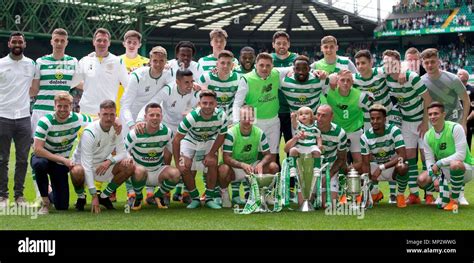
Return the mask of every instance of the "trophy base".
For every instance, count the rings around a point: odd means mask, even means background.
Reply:
[[[314,209],[310,202],[308,201],[310,200],[304,200],[303,204],[300,206],[299,211],[303,212],[307,212],[314,211]]]
[[[261,205],[254,211],[257,213],[262,213],[273,212],[268,208],[268,204],[267,206],[265,195],[261,195],[260,199],[261,201]]]

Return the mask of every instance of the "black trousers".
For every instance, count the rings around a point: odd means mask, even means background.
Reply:
[[[292,139],[293,135],[292,136],[291,119],[291,114],[289,113],[280,113],[278,114],[280,121],[280,134],[283,134],[284,139],[285,143],[291,139]],[[295,178],[291,176],[290,181],[290,187],[294,187],[295,183]],[[278,153],[277,155],[276,160],[278,164],[280,160],[280,157]],[[281,164],[280,167],[281,169]]]
[[[32,168],[35,172],[36,180],[40,193],[42,197],[48,197],[48,184],[49,186],[48,173],[50,177],[53,197],[53,204],[57,210],[67,210],[69,206],[69,192],[68,175],[69,169],[68,167],[49,160],[45,158],[38,157],[32,154],[31,163]]]

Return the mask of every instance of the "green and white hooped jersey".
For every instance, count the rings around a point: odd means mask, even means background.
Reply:
[[[75,71],[78,65],[78,60],[74,57],[66,55],[61,59],[57,60],[51,55],[47,55],[36,59],[36,72],[39,77],[40,75],[40,83],[39,92],[37,96],[36,101],[33,107],[33,110],[38,110],[50,112],[54,112],[54,96],[61,91],[69,92],[71,88],[72,80]]]
[[[163,164],[163,153],[166,147],[172,153],[171,144],[173,136],[172,132],[165,124],[161,123],[159,129],[156,133],[152,134],[145,133],[143,134],[136,134],[135,130],[130,131],[127,136],[125,142],[126,149],[130,154],[133,158],[135,162],[144,167],[149,171],[155,171],[159,169]]]
[[[323,157],[322,164],[327,162],[332,163],[336,160],[338,151],[347,151],[347,139],[346,132],[339,126],[334,123],[331,123],[331,127],[328,132],[324,132],[320,130],[323,143]],[[318,124],[315,122],[316,126]]]
[[[396,149],[406,146],[405,145],[401,132],[399,128],[392,124],[385,124],[385,131],[383,135],[379,135],[374,133],[373,128],[365,131],[360,140],[361,148],[361,155],[367,155],[371,154],[371,160],[369,161],[379,164],[383,164],[389,161],[394,157],[396,153]]]
[[[81,127],[92,122],[91,117],[78,113],[72,112],[66,121],[61,123],[57,121],[54,113],[47,114],[40,119],[37,126],[34,136],[34,138],[45,142],[44,148],[53,154],[57,154],[67,158],[69,158],[74,142]]]
[[[311,73],[310,73],[307,81],[301,82],[295,79],[295,75],[288,76],[288,75],[283,78],[281,82],[280,88],[289,105],[291,112],[295,112],[301,107],[306,106],[311,108],[315,113],[320,104],[320,95],[325,94],[329,86],[329,77],[325,80],[321,80],[316,77]]]
[[[203,142],[211,141],[216,139],[217,135],[224,134],[227,132],[227,116],[223,110],[216,108],[211,118],[207,120],[203,118],[200,114],[200,106],[189,113],[183,120],[180,124],[178,128],[178,133],[185,135],[184,139],[192,143]]]
[[[216,92],[218,105],[218,108],[223,109],[228,116],[232,116],[232,110],[234,100],[238,87],[239,80],[238,73],[232,71],[228,79],[224,80],[220,80],[217,74],[210,72],[206,72],[202,75],[200,79],[200,83],[207,85],[207,88]]]
[[[199,69],[202,73],[203,74],[206,72],[211,70],[216,67],[218,59],[213,56],[213,54],[210,54],[210,55],[203,57],[201,57],[198,61],[198,71]],[[232,60],[235,65],[239,65],[238,59],[234,58]]]
[[[407,78],[407,82],[403,84],[400,84],[395,80],[388,75],[387,78],[387,84],[390,89],[390,94],[397,99],[397,103],[399,107],[402,117],[403,121],[412,122],[417,122],[422,120],[424,111],[423,102],[421,95],[428,91],[420,77],[416,73],[408,70],[406,74]]]
[[[386,82],[386,75],[383,70],[383,68],[372,68],[372,77],[365,79],[358,73],[353,74],[354,84],[353,82],[353,87],[368,93],[373,99],[373,103],[382,104],[389,112],[393,106],[390,99],[389,88]],[[364,122],[371,122],[365,119]]]
[[[322,136],[320,131],[314,123],[310,126],[308,126],[298,121],[297,131],[303,131],[305,135],[305,139],[299,139],[296,144],[298,146],[306,147],[310,147],[316,145],[317,147],[317,138]]]

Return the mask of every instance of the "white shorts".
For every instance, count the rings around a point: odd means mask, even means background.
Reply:
[[[466,171],[464,175],[464,182],[465,184],[471,181],[472,177],[473,169],[472,171],[472,166],[468,164],[464,163],[464,165],[466,169]],[[445,179],[449,182],[450,178],[450,171],[449,167],[442,167],[441,169],[444,175],[445,175]]]
[[[233,168],[232,166],[232,170],[233,170],[235,175],[235,179],[231,182],[241,182],[245,180],[247,175],[245,171],[243,169],[237,168]],[[252,165],[252,167],[254,167],[260,162],[258,161],[257,161],[250,165]]]
[[[202,162],[206,154],[208,154],[213,146],[214,140],[203,142],[198,142],[194,143],[187,140],[183,139],[180,144],[181,155],[188,158],[194,160],[191,169],[193,171],[205,171],[204,166]]]
[[[382,172],[377,179],[379,181],[396,181],[392,179],[392,177],[395,167],[391,167],[383,171]],[[371,162],[370,165],[371,173],[374,173],[375,171],[379,166],[379,164]]]
[[[31,127],[33,138],[34,136],[39,119],[46,115],[47,114],[52,113],[52,112],[37,110],[33,110],[31,117]]]
[[[146,186],[159,186],[159,178],[162,173],[169,165],[162,165],[162,166],[157,169],[158,170],[151,171],[147,171],[147,177]]]
[[[321,151],[317,145],[313,145],[308,147],[309,146],[296,145],[294,148],[299,152],[297,153],[304,154],[310,154],[315,151],[321,153]]]
[[[402,121],[402,125],[401,130],[403,138],[405,143],[405,147],[408,149],[413,149],[418,147],[419,149],[423,149],[424,144],[423,139],[419,137],[419,132],[417,131],[418,127],[421,123],[421,121],[416,122],[412,122]]]
[[[112,171],[116,164],[111,165],[107,170],[105,173],[106,174],[100,175],[100,176],[95,173],[96,169],[100,166],[100,162],[99,164],[94,165],[94,170],[93,172],[94,176],[94,180],[98,182],[109,182],[113,179],[114,175],[113,175]]]
[[[363,130],[361,129],[359,130],[351,133],[347,133],[347,137],[349,146],[349,149],[351,153],[360,153],[361,151],[360,139],[363,133]],[[350,144],[349,142],[350,139]]]
[[[278,117],[277,117],[270,119],[266,120],[258,119],[255,123],[255,125],[261,129],[265,134],[267,138],[271,154],[278,154],[279,152],[279,148],[281,135],[280,128],[280,122]]]

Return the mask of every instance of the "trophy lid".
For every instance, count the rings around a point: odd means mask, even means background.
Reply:
[[[353,169],[355,168],[350,168],[352,169],[350,170],[347,176],[351,178],[352,177],[359,177],[359,175],[357,171],[358,170]]]

